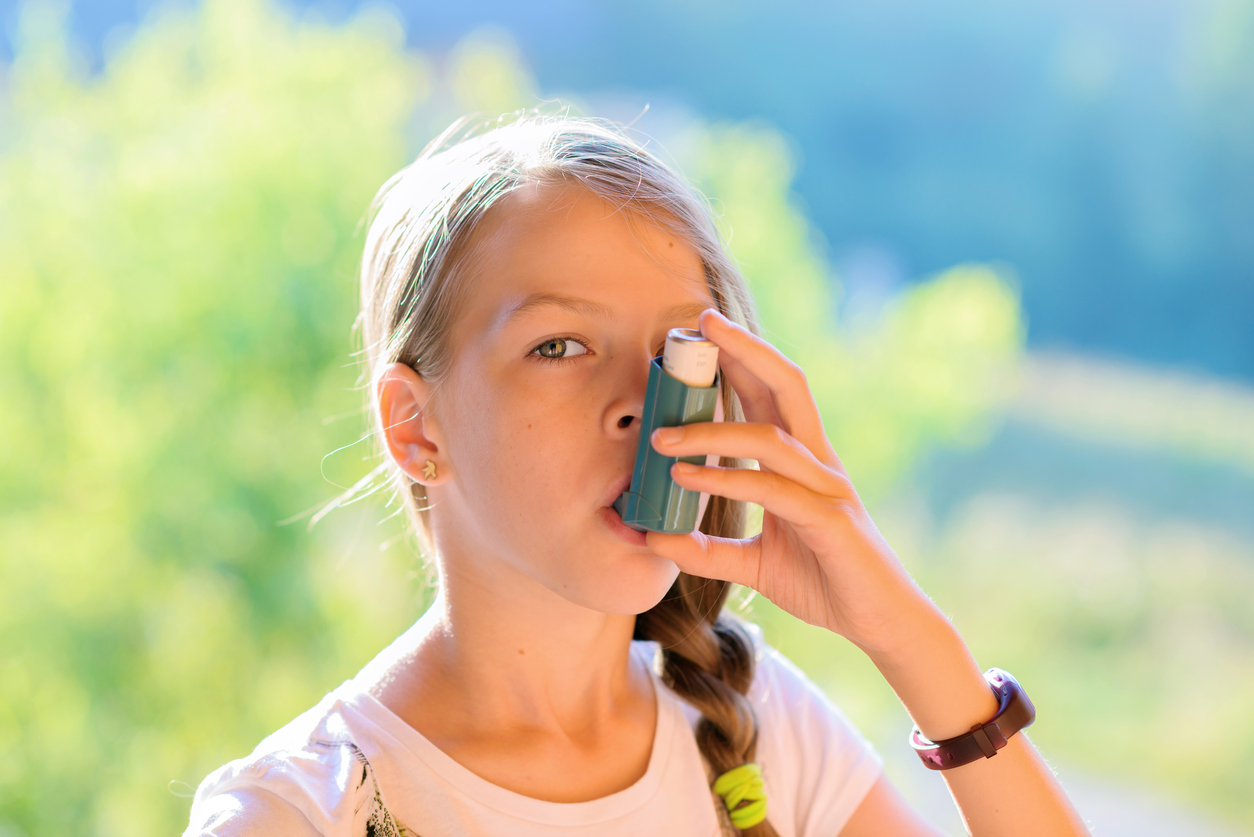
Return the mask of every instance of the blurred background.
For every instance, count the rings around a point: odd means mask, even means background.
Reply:
[[[1016,672],[1041,712],[1031,732],[1098,835],[1254,835],[1254,119],[1254,0],[884,0],[878,3],[683,0],[417,3],[400,5],[224,0],[183,3],[0,1],[0,760],[0,837],[73,833],[137,837],[180,832],[198,781],[318,700],[414,620],[430,597],[430,576],[391,508],[375,498],[335,511],[310,528],[310,513],[372,467],[351,336],[365,210],[376,188],[457,115],[561,107],[626,123],[709,194],[759,300],[768,336],[808,371],[832,438],[894,549],[965,635],[980,662]],[[889,772],[915,804],[955,836],[963,832],[939,778],[919,766],[904,743],[910,722],[876,672],[854,649],[744,594],[735,603],[835,698],[885,754]]]

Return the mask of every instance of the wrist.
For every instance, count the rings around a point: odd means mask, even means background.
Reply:
[[[985,674],[986,681],[998,699],[999,707],[996,715],[984,723],[973,725],[971,731],[948,740],[933,742],[923,736],[917,726],[911,731],[909,742],[925,766],[934,770],[948,770],[985,758],[991,758],[1008,745],[1011,737],[1035,720],[1035,709],[1016,679],[1009,672],[991,667]]]
[[[971,653],[950,621],[933,606],[932,611],[907,633],[904,641],[874,651],[864,649],[896,694],[924,736],[933,741],[940,741],[968,732],[974,724],[987,722],[998,710],[998,701]]]

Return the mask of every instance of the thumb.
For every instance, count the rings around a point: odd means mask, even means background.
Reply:
[[[691,575],[728,581],[746,586],[754,587],[757,580],[759,564],[759,542],[757,537],[742,540],[716,537],[697,531],[687,534],[670,534],[650,531],[646,533],[646,544],[655,553],[674,562],[680,570]]]

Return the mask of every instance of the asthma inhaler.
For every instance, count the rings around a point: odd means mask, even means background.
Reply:
[[[655,428],[713,420],[719,395],[718,368],[718,347],[695,329],[673,328],[668,333],[663,356],[651,362],[638,445],[631,485],[613,504],[627,526],[640,530],[685,534],[696,529],[700,493],[680,487],[670,477],[670,466],[677,461],[705,464],[705,455],[675,457],[659,454],[650,443]]]

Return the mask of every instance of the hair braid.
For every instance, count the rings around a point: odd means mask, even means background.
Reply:
[[[702,713],[694,735],[701,753],[712,770],[711,782],[723,773],[755,759],[758,734],[756,715],[746,696],[753,679],[755,658],[752,640],[738,621],[722,610],[732,586],[729,582],[680,573],[668,594],[659,604],[636,618],[635,639],[658,641],[663,654],[663,681]],[[745,523],[745,504],[712,496],[701,531],[724,537],[742,537]],[[778,837],[768,819],[738,832],[749,837]],[[731,467],[741,464],[737,459],[720,458],[720,465]]]

